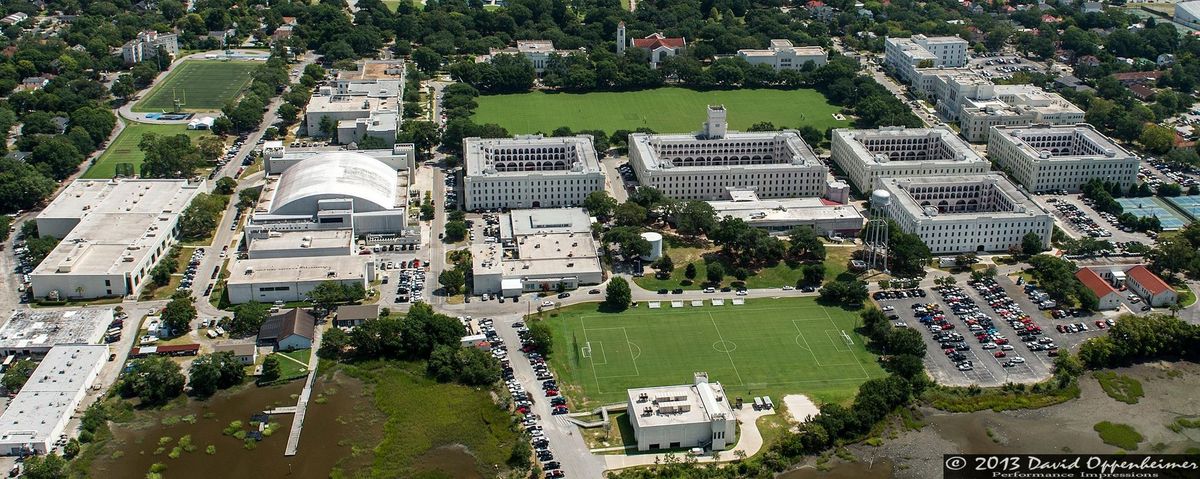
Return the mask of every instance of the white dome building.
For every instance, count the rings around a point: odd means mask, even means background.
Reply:
[[[397,191],[397,172],[386,164],[369,156],[353,152],[339,151],[326,153],[301,161],[282,173],[276,186],[270,212],[278,215],[311,214],[318,209],[318,202],[331,199],[349,199],[353,201],[352,210],[356,213],[390,210],[396,207]]]

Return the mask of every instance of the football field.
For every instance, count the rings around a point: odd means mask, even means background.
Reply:
[[[229,101],[241,94],[251,83],[251,74],[263,62],[206,60],[188,60],[178,65],[160,82],[151,89],[132,109],[137,112],[170,112],[174,110],[174,99],[183,99],[184,105],[181,110],[185,112],[200,112],[219,111]]]
[[[639,307],[619,314],[599,312],[594,303],[566,308],[549,321],[555,333],[552,363],[568,396],[586,408],[624,400],[627,388],[691,383],[693,372],[706,371],[712,380],[721,382],[731,396],[741,396],[749,401],[753,396],[804,393],[827,401],[851,398],[860,382],[885,374],[865,347],[863,339],[854,332],[858,313],[820,306],[811,298],[749,300],[743,305],[714,306],[706,300],[703,305],[674,308],[665,300],[661,309],[649,309],[644,301]]]

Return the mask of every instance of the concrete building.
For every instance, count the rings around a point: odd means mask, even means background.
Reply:
[[[1033,85],[995,85],[990,80],[975,72],[936,75],[933,80],[933,97],[939,115],[948,121],[960,121],[960,135],[972,142],[983,142],[987,140],[991,126],[1025,126],[1039,123],[1073,125],[1084,121],[1084,111],[1057,93],[1047,92]]]
[[[604,176],[590,135],[546,138],[540,135],[525,135],[512,138],[485,139],[474,137],[464,139],[464,205],[466,210],[533,208],[579,206],[591,191],[604,190]]]
[[[226,284],[229,300],[233,305],[252,301],[271,303],[278,301],[290,302],[306,300],[308,293],[324,281],[335,281],[347,286],[360,286],[365,289],[375,278],[374,264],[367,256],[356,255],[352,256],[324,256],[299,260],[295,258],[273,258],[236,260],[229,266],[230,276]]]
[[[395,143],[396,134],[400,121],[404,69],[403,64],[388,62],[365,62],[360,64],[358,70],[340,73],[333,85],[320,86],[314,93],[305,110],[305,131],[311,137],[330,137],[340,144],[350,144],[369,136],[386,141],[389,145]],[[336,133],[320,127],[323,118],[328,118],[334,122]]]
[[[1020,245],[1024,236],[1031,232],[1039,234],[1044,248],[1048,248],[1054,223],[1052,215],[998,174],[977,175],[893,178],[884,178],[879,181],[879,188],[890,193],[892,200],[885,213],[904,231],[919,236],[934,254],[1005,251],[1015,245]]]
[[[723,387],[719,382],[709,382],[708,374],[696,373],[692,384],[684,385],[627,389],[628,413],[639,451],[700,447],[712,451],[720,451],[732,446],[736,435],[736,420]]]
[[[269,175],[246,228],[246,236],[251,239],[268,238],[270,232],[333,230],[350,230],[354,236],[377,233],[414,235],[408,224],[407,209],[409,198],[407,188],[408,170],[402,175],[390,166],[370,156],[358,152],[338,151],[319,153],[292,164],[277,177]]]
[[[730,193],[733,199],[724,201],[709,201],[719,219],[728,216],[740,218],[751,226],[763,229],[774,235],[785,234],[795,226],[811,226],[819,235],[850,237],[856,237],[865,224],[865,220],[861,213],[851,205],[839,204],[819,198],[801,198],[766,200],[761,200],[751,191],[735,191]]]
[[[160,48],[169,56],[162,61],[169,63],[179,54],[178,37],[175,33],[159,33],[155,31],[139,32],[136,38],[124,44],[121,49],[122,58],[125,65],[131,65],[146,60],[156,58]]]
[[[246,235],[248,240],[247,254],[249,259],[284,258],[316,257],[321,256],[349,256],[356,252],[355,238],[351,229],[296,231],[278,231],[262,229]]]
[[[902,80],[912,83],[919,69],[938,68],[958,68],[967,66],[969,42],[956,36],[928,37],[924,35],[915,35],[909,38],[886,38],[884,66],[893,70]]]
[[[1036,125],[1025,127],[993,126],[987,148],[989,158],[1030,192],[1065,190],[1076,193],[1084,183],[1093,178],[1099,178],[1120,184],[1125,190],[1137,181],[1139,159],[1086,123],[1074,125]]]
[[[851,183],[861,192],[865,194],[878,187],[879,178],[895,177],[983,174],[990,170],[990,163],[978,155],[973,149],[950,130],[941,128],[882,127],[874,130],[838,129],[832,132],[831,158],[847,175]]]
[[[261,327],[257,338],[258,344],[274,346],[278,351],[287,351],[311,348],[315,333],[316,317],[307,310],[300,308],[294,308],[284,313],[272,316],[266,319]]]
[[[1184,25],[1194,28],[1200,28],[1200,1],[1183,2],[1176,3],[1174,11],[1174,20]]]
[[[107,330],[114,319],[114,310],[107,309],[54,310],[14,310],[8,321],[0,329],[0,356],[44,356],[54,347],[61,344],[101,344]]]
[[[416,168],[416,156],[415,145],[411,143],[397,143],[389,149],[349,149],[344,146],[314,146],[310,147],[292,146],[285,146],[282,141],[268,141],[263,144],[262,150],[266,175],[279,175],[292,166],[307,159],[331,153],[348,151],[352,153],[369,157],[382,162],[402,174],[409,175]]]
[[[500,216],[500,242],[471,244],[473,263],[473,294],[500,294],[507,297],[534,291],[556,291],[560,284],[564,289],[575,289],[582,285],[600,284],[604,279],[597,245],[591,234],[592,219],[580,208],[515,210]]]
[[[1081,268],[1075,274],[1076,278],[1095,294],[1099,300],[1097,309],[1102,311],[1109,310],[1114,310],[1120,307],[1121,303],[1121,294],[1115,289],[1102,277],[1090,268]]]
[[[213,346],[213,353],[229,352],[244,365],[255,365],[258,355],[258,348],[256,344],[245,342],[227,342],[217,344]]]
[[[800,70],[808,63],[812,63],[812,68],[823,66],[828,62],[827,52],[819,46],[807,46],[795,47],[790,40],[782,39],[772,39],[768,49],[746,49],[738,50],[737,56],[752,64],[766,64],[771,66],[776,70]]]
[[[630,163],[641,185],[657,188],[666,196],[682,200],[703,200],[710,201],[728,199],[730,189],[752,189],[761,198],[821,197],[828,189],[828,170],[795,130],[768,132],[736,132],[727,129],[726,112],[724,106],[708,106],[707,119],[701,131],[690,134],[654,134],[634,133],[629,136]]]
[[[109,351],[106,345],[63,344],[53,347],[34,371],[24,386],[8,404],[0,418],[0,455],[17,456],[49,453],[61,436],[73,433],[67,430],[67,425],[105,364]]]
[[[490,63],[496,55],[504,54],[521,56],[529,60],[533,65],[536,74],[540,74],[544,72],[552,55],[558,55],[564,57],[576,52],[584,53],[584,49],[576,50],[556,50],[551,40],[518,40],[515,47],[510,47],[502,49],[490,49],[489,54],[477,57],[475,61]]]
[[[1140,296],[1150,305],[1154,307],[1165,307],[1174,304],[1178,301],[1178,294],[1174,289],[1157,275],[1152,272],[1143,265],[1136,265],[1125,272],[1129,289]]]
[[[116,179],[112,180],[78,180],[70,184],[37,217],[39,234],[63,239],[31,274],[33,294],[35,298],[89,298],[136,295],[149,277],[150,271],[175,242],[180,214],[204,188],[204,182],[191,183],[187,180],[147,179]]]

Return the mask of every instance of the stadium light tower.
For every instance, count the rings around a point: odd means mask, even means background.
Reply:
[[[889,230],[886,212],[892,201],[890,192],[879,189],[872,192],[869,207],[869,219],[865,227],[866,231],[864,235],[866,250],[866,257],[868,268],[888,272],[888,258]]]
[[[182,95],[176,96],[176,90],[173,88],[172,92],[173,96],[173,113],[178,113],[182,111],[182,107],[186,105],[185,101],[185,97]]]

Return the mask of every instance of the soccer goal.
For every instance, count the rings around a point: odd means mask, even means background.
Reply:
[[[845,341],[848,346],[852,346],[854,343],[851,337],[847,334],[845,330],[841,330],[841,334]]]
[[[581,349],[581,357],[590,359],[592,356],[592,348],[588,340]]]

